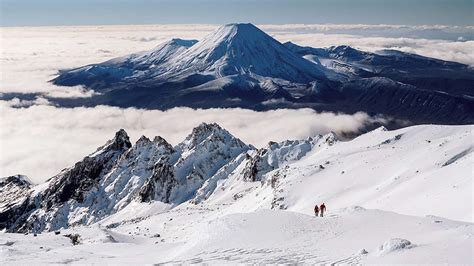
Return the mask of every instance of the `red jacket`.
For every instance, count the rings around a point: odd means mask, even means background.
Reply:
[[[316,213],[319,212],[319,209],[317,204],[314,208],[314,212]]]
[[[323,203],[320,207],[321,212],[322,211],[325,211],[326,209],[326,207]]]

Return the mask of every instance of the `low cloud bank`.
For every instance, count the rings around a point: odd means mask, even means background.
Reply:
[[[257,147],[261,147],[270,141],[280,141],[288,139],[303,139],[307,137],[330,132],[357,132],[364,129],[366,125],[375,122],[384,123],[384,119],[375,119],[362,112],[353,115],[326,113],[318,113],[310,109],[289,110],[285,109],[263,112],[240,109],[216,109],[196,110],[189,108],[176,108],[165,111],[136,109],[132,108],[122,109],[114,107],[102,106],[91,108],[59,108],[48,105],[36,105],[26,108],[15,108],[11,106],[20,106],[17,100],[0,102],[2,125],[0,131],[0,177],[20,173],[28,175],[34,182],[42,182],[64,168],[72,165],[111,138],[118,129],[123,128],[128,132],[133,143],[142,135],[152,138],[158,134],[174,145],[183,140],[193,128],[203,122],[216,122],[240,139]]]
[[[126,128],[134,141],[142,134],[152,137],[159,134],[173,144],[179,143],[200,122],[217,122],[241,139],[256,146],[262,146],[271,140],[299,139],[331,131],[342,132],[357,132],[375,120],[364,113],[349,115],[326,113],[319,114],[309,109],[260,112],[238,109],[226,109],[194,110],[186,108],[177,108],[164,112],[106,107],[63,109],[50,106],[46,99],[40,97],[35,100],[24,100],[0,101],[0,176],[22,173],[28,175],[36,182],[41,182],[77,161],[110,138],[120,128]],[[40,93],[53,97],[89,97],[95,93],[79,86],[71,88],[55,86],[47,82],[53,78],[59,69],[73,68],[152,48],[163,42],[173,38],[200,39],[218,26],[214,25],[135,25],[129,26],[34,27],[0,28],[2,39],[2,52],[0,56],[0,94],[9,92]],[[429,26],[349,25],[264,25],[260,27],[280,41],[292,41],[298,44],[316,47],[326,47],[336,45],[350,45],[368,51],[391,48],[474,65],[473,35],[474,27]],[[421,38],[415,36],[434,36]]]

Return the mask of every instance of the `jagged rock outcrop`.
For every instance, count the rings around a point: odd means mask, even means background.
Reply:
[[[81,203],[85,200],[85,195],[92,187],[97,185],[103,175],[110,171],[122,154],[132,146],[129,140],[127,133],[122,129],[116,133],[114,138],[101,147],[94,153],[86,157],[80,162],[76,163],[75,166],[64,171],[52,179],[47,190],[46,190],[42,199],[45,203],[47,210],[55,205],[60,204],[72,199]]]
[[[8,200],[8,198],[21,196],[27,194],[28,190],[32,185],[31,181],[24,175],[15,175],[7,177],[3,178],[0,178],[0,206]]]
[[[177,182],[174,175],[174,170],[173,166],[169,163],[169,159],[166,158],[161,160],[155,164],[153,171],[152,177],[146,182],[142,188],[139,193],[140,200],[143,202],[149,202],[155,200],[161,201],[169,204],[170,200],[171,190],[176,186]]]
[[[309,138],[305,140],[288,140],[280,143],[272,142],[268,143],[267,147],[255,151],[253,155],[248,154],[247,157],[246,165],[242,174],[244,180],[252,182],[256,181],[260,181],[263,175],[288,163],[300,159],[313,149],[314,146],[319,145],[332,145],[337,139],[335,133],[331,133],[323,136],[319,135],[313,138]]]
[[[231,135],[227,130],[223,129],[217,124],[208,124],[204,123],[193,129],[192,133],[182,142],[176,148],[180,156],[175,164],[176,178],[180,184],[172,190],[171,200],[181,202],[192,198],[197,190],[202,186],[204,182],[216,174],[220,169],[239,155],[251,148],[240,140]]]
[[[7,228],[12,225],[15,221],[17,216],[21,216],[24,212],[28,212],[29,208],[29,197],[31,193],[30,190],[32,184],[26,176],[20,175],[16,175],[3,178],[0,178],[0,228]]]

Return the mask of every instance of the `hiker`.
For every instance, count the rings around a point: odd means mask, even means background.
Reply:
[[[319,213],[319,208],[317,204],[316,204],[314,208],[315,216],[318,217]]]
[[[326,212],[326,207],[324,203],[323,204],[322,203],[320,207],[319,207],[321,215],[319,216],[323,217],[325,210]]]

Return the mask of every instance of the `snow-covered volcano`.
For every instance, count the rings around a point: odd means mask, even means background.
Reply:
[[[474,71],[466,65],[390,50],[373,53],[364,52],[347,46],[324,48],[302,47],[292,43],[282,44],[252,24],[229,24],[220,27],[199,41],[174,39],[148,51],[74,69],[61,71],[52,83],[65,86],[83,85],[98,92],[90,98],[76,99],[47,99],[61,106],[84,106],[107,105],[153,109],[167,109],[179,106],[198,108],[227,108],[236,107],[257,110],[270,110],[278,108],[295,108],[308,107],[320,111],[331,111],[349,113],[361,111],[376,115],[381,114],[415,123],[458,124],[474,123],[474,94],[472,85],[474,81]]]
[[[169,61],[165,67],[167,72],[178,76],[184,72],[210,74],[220,77],[235,75],[244,75],[268,77],[286,80],[294,82],[308,82],[319,79],[325,78],[323,69],[319,69],[307,61],[296,55],[283,45],[252,24],[230,24],[219,27],[215,32],[210,34],[186,51]]]

